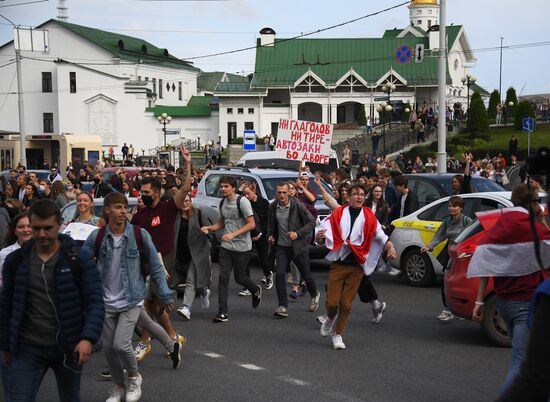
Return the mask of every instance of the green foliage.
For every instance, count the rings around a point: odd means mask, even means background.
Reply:
[[[499,92],[496,89],[491,93],[487,112],[489,119],[493,119],[493,121],[496,117],[496,108],[498,104],[500,101],[500,96]]]
[[[420,156],[421,159],[425,161],[426,160],[428,156],[434,156],[434,152],[430,150],[427,146],[417,146],[413,148],[404,154],[404,156],[406,160],[410,158],[413,162],[415,160],[416,156]]]
[[[361,126],[365,126],[366,124],[366,116],[365,105],[361,104],[358,115],[358,125]]]
[[[473,140],[470,136],[456,135],[447,139],[447,143],[449,144],[468,146],[472,146],[474,143],[474,138]]]
[[[526,101],[521,101],[518,105],[514,117],[514,128],[517,130],[522,130],[522,119],[529,117],[535,118],[535,113],[530,102]]]
[[[470,132],[487,132],[489,127],[488,120],[487,111],[480,95],[478,92],[474,92],[471,99],[470,108],[470,115],[468,121],[468,128]]]
[[[476,147],[486,143],[487,141],[481,138],[477,138],[475,139],[474,140],[474,144]]]
[[[491,141],[492,137],[491,138],[491,134],[487,133],[477,133],[473,132],[475,133],[470,133],[468,136],[468,138],[475,140],[477,139],[481,139],[487,142]]]
[[[512,110],[508,110],[507,116],[511,117],[514,116],[518,105],[518,101],[515,89],[511,87],[507,89],[505,104],[505,108],[510,109]],[[513,101],[513,105],[510,108],[509,103]]]
[[[455,150],[454,153],[460,155],[464,154],[465,153],[470,151],[471,149],[471,147],[466,145],[457,145]]]

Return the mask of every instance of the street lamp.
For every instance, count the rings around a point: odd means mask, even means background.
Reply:
[[[396,90],[396,86],[395,85],[391,83],[386,83],[388,84],[384,84],[381,89],[383,93],[387,93],[387,104],[385,108],[385,110],[389,112],[392,110],[390,98],[391,97],[391,93],[395,91]],[[391,131],[391,122],[393,118],[393,116],[392,116],[389,121],[389,127]],[[389,105],[389,110],[388,108]]]
[[[200,141],[201,137],[199,133],[197,136],[197,147],[200,151]]]
[[[466,76],[461,78],[461,82],[467,86],[467,126],[469,132],[470,124],[470,86],[474,84],[477,80],[477,78],[468,73],[467,72]]]
[[[513,106],[514,106],[514,102],[513,101],[509,101],[507,104],[508,107],[506,108],[505,115],[505,119],[504,124],[506,125],[511,111]]]
[[[171,123],[172,117],[168,115],[166,114],[168,113],[162,113],[161,115],[157,116],[157,121],[158,119],[159,124],[163,125],[162,131],[163,131],[164,141],[164,145],[166,148],[166,134],[167,136],[166,129],[166,125]]]

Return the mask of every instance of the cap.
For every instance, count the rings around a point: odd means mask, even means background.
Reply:
[[[300,176],[309,176],[309,173],[307,172],[301,172]]]

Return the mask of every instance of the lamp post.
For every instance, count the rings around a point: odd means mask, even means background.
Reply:
[[[166,125],[170,123],[172,119],[173,118],[165,113],[163,113],[157,117],[158,122],[162,125],[163,125],[162,132],[163,130],[164,141],[164,145],[166,148]]]
[[[470,126],[470,86],[476,82],[477,78],[468,73],[465,77],[462,77],[461,82],[467,86],[467,128],[469,132]]]
[[[391,112],[393,108],[390,104],[387,104],[383,105],[379,105],[376,109],[376,110],[379,114],[380,117],[384,111],[387,112]],[[384,156],[386,153],[386,140],[385,125],[385,121],[382,125],[383,146],[384,152]],[[391,128],[391,121],[390,123],[390,130]]]
[[[396,87],[393,83],[388,83],[383,85],[381,89],[383,93],[387,93],[387,103],[385,108],[388,112],[392,110],[390,98],[391,97],[391,93],[395,91]],[[391,122],[393,118],[393,116],[391,117],[389,121],[389,127],[391,131]],[[389,105],[389,109],[388,111],[388,107]]]
[[[506,108],[505,119],[505,125],[507,125],[509,116],[513,106],[514,106],[514,102],[513,101],[509,101],[507,104],[508,107]]]
[[[201,137],[199,133],[197,136],[197,147],[200,151],[200,141]]]

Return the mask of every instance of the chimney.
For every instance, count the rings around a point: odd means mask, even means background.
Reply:
[[[429,50],[438,50],[440,46],[439,35],[439,25],[432,25],[428,30]]]
[[[263,28],[260,32],[260,46],[270,46],[270,47],[274,46],[276,32],[271,28],[265,27],[267,28]]]

